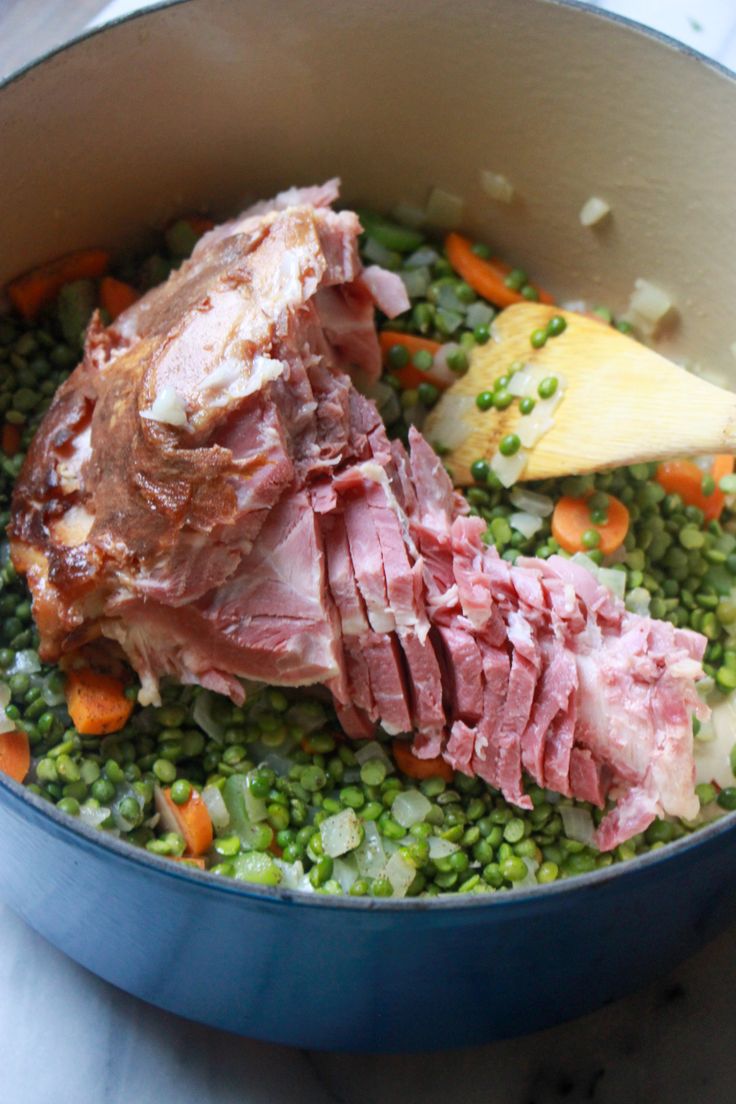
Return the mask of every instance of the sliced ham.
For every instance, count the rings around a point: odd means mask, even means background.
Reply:
[[[409,308],[399,277],[359,261],[357,216],[332,210],[337,181],[312,189],[291,189],[209,232],[168,282],[144,296],[107,329],[95,318],[88,332],[83,361],[57,394],[32,444],[14,493],[11,526],[12,558],[31,586],[43,658],[50,661],[105,640],[124,653],[141,678],[141,702],[158,702],[161,676],[197,683],[242,703],[249,678],[289,687],[321,683],[332,693],[339,722],[353,739],[369,737],[378,724],[388,733],[413,738],[418,757],[441,755],[459,771],[480,776],[515,804],[530,809],[524,779],[601,806],[614,802],[595,835],[598,847],[612,848],[662,815],[695,815],[691,715],[703,712],[695,688],[706,641],[692,633],[628,613],[583,567],[559,557],[508,563],[484,543],[484,525],[455,491],[437,455],[414,429],[407,449],[387,437],[376,408],[354,386],[377,379],[382,365],[374,321],[375,306],[391,317]]]

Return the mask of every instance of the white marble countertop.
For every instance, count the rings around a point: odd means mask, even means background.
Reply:
[[[539,1104],[592,1101],[596,1104],[692,1104],[730,1104],[736,1093],[736,1050],[732,1042],[736,1028],[736,928],[732,929],[670,976],[631,997],[577,1021],[527,1038],[439,1055],[379,1057],[319,1054],[252,1042],[189,1023],[145,1005],[99,980],[54,950],[4,907],[0,905],[0,1104],[131,1104],[286,1104],[431,1104],[462,1099],[463,1104]],[[736,69],[736,5],[733,0],[613,0],[599,6],[647,22]],[[145,0],[114,0],[97,15],[96,24],[146,5]]]

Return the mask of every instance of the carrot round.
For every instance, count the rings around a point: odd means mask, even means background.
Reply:
[[[89,668],[71,669],[67,674],[65,692],[68,710],[73,723],[78,732],[83,735],[104,735],[121,730],[130,718],[134,703],[126,697],[124,683],[115,677],[97,672]]]
[[[5,422],[2,428],[2,450],[6,456],[12,457],[19,451],[21,444],[21,432],[20,427],[11,423]]]
[[[725,496],[718,487],[719,480],[724,476],[734,471],[734,456],[719,453],[714,459],[710,472],[717,486],[710,495],[703,494],[702,483],[705,472],[692,460],[676,460],[663,462],[658,465],[656,480],[668,494],[678,494],[686,505],[697,507],[703,511],[706,521],[716,520],[720,515],[725,504]]]
[[[590,550],[583,542],[583,535],[592,530],[599,534],[599,543],[596,547],[605,555],[611,554],[623,544],[629,527],[629,513],[625,505],[614,496],[608,495],[609,502],[606,511],[608,518],[606,524],[594,524],[591,520],[588,497],[576,498],[565,496],[558,500],[552,516],[552,535],[562,548],[569,553],[584,552]]]
[[[100,305],[107,312],[112,322],[139,298],[139,293],[131,285],[112,277],[105,276],[100,283]]]
[[[29,741],[26,733],[16,729],[11,731],[0,734],[0,771],[18,782],[23,782],[30,768],[31,757]]]
[[[187,855],[182,856],[168,856],[172,861],[197,868],[202,870],[206,870],[206,863],[204,858]]]
[[[453,768],[440,756],[429,759],[421,759],[412,754],[410,741],[394,740],[392,744],[392,753],[397,766],[407,775],[415,779],[424,779],[434,777],[440,777],[449,782],[453,780],[454,775]]]
[[[167,787],[162,792],[169,815],[176,822],[178,830],[185,840],[187,855],[184,857],[198,857],[207,852],[213,843],[213,831],[212,822],[206,804],[197,790],[193,789],[187,801],[182,804],[175,803],[171,796],[171,789]]]
[[[13,305],[26,320],[33,320],[44,306],[55,299],[61,289],[65,284],[82,279],[95,279],[101,277],[107,269],[110,257],[107,251],[100,249],[89,249],[73,252],[45,265],[40,266],[23,274],[8,284],[7,293]]]
[[[406,349],[411,359],[417,351],[427,351],[434,357],[441,348],[441,344],[430,339],[411,334],[402,333],[388,330],[384,330],[379,335],[379,341],[385,362],[392,347],[399,345]],[[430,371],[424,371],[416,367],[410,360],[403,368],[397,369],[391,368],[392,373],[404,389],[416,388],[423,382],[432,384],[442,391],[449,386],[448,381],[434,374]]]
[[[527,300],[520,294],[505,285],[505,277],[511,269],[493,260],[484,260],[473,252],[471,242],[460,234],[452,232],[445,238],[445,246],[449,262],[462,279],[484,298],[498,307],[504,307]],[[536,288],[540,301],[547,303],[553,303],[552,297],[540,289]]]

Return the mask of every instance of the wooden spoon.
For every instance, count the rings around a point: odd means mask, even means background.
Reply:
[[[443,435],[460,442],[448,450],[445,460],[457,485],[472,484],[470,468],[474,460],[493,458],[501,438],[517,431],[526,416],[520,415],[518,399],[504,411],[480,411],[473,400],[481,391],[493,389],[496,378],[507,373],[513,361],[521,361],[541,377],[554,375],[564,380],[564,395],[554,415],[553,425],[529,451],[526,467],[519,479],[528,480],[584,473],[616,466],[702,454],[736,452],[736,395],[706,382],[606,324],[580,314],[537,303],[521,303],[506,308],[493,323],[491,342],[474,349],[468,373],[449,388],[429,415],[424,433],[434,444],[443,444]],[[549,338],[541,349],[531,348],[530,335],[559,314],[568,325],[561,335]],[[465,422],[467,434],[456,428]]]

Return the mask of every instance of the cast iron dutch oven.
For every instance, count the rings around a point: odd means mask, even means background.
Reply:
[[[736,87],[730,75],[670,42],[580,6],[541,0],[278,0],[188,0],[149,11],[80,40],[12,78],[0,91],[0,207],[3,224],[0,280],[68,250],[87,245],[123,245],[182,211],[205,208],[220,216],[284,187],[342,175],[345,199],[389,210],[397,200],[420,203],[435,184],[465,198],[465,228],[531,270],[561,296],[588,294],[621,307],[637,275],[663,282],[681,308],[681,321],[664,350],[699,360],[712,378],[728,381],[736,290]],[[736,916],[736,826],[732,816],[679,843],[626,864],[531,891],[431,901],[345,899],[255,888],[186,870],[87,829],[0,777],[0,892],[7,903],[56,946],[108,981],[166,1010],[250,1036],[313,1048],[390,1051],[447,1047],[527,1032],[591,1010],[669,969]],[[481,169],[501,172],[514,182],[518,198],[509,206],[492,203],[479,186]],[[604,195],[614,215],[598,233],[581,228],[576,214],[589,195]]]

